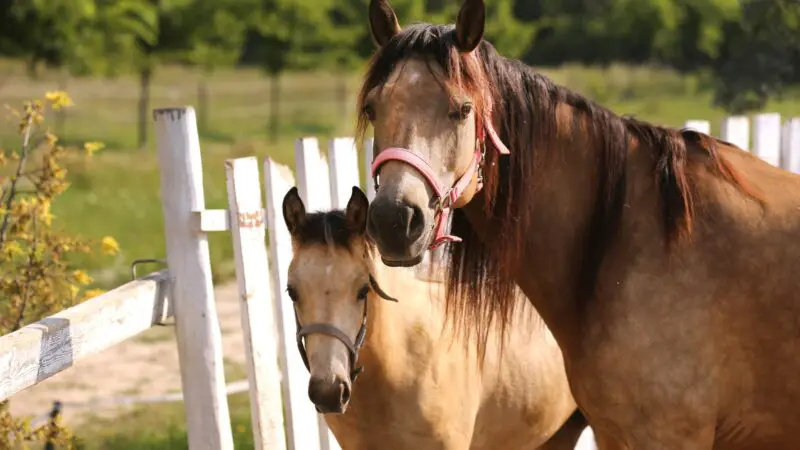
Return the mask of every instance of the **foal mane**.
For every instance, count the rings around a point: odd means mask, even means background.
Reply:
[[[348,226],[344,210],[331,210],[329,211],[308,213],[296,232],[297,242],[301,245],[308,245],[315,244],[341,248],[352,252],[354,248],[353,244],[356,239],[363,239],[366,253],[362,256],[371,264],[372,256],[375,250],[375,243],[367,233],[357,233]]]
[[[494,123],[499,136],[511,151],[511,155],[501,158],[487,139],[483,194],[486,214],[492,222],[492,231],[481,241],[461,209],[453,211],[451,232],[464,240],[449,247],[446,305],[448,319],[458,322],[466,332],[477,332],[480,342],[485,342],[492,324],[498,321],[504,333],[512,318],[517,287],[511,272],[522,260],[525,236],[535,215],[530,199],[538,182],[537,169],[548,154],[558,150],[559,134],[572,127],[573,137],[579,132],[599,149],[596,178],[597,190],[595,203],[584,239],[576,294],[580,303],[593,298],[598,273],[605,252],[616,236],[625,202],[627,153],[633,141],[654,153],[653,175],[660,191],[664,242],[668,249],[691,236],[694,216],[692,184],[687,172],[689,146],[706,154],[707,168],[748,195],[754,195],[743,183],[738,174],[718,152],[717,146],[726,142],[686,129],[677,131],[619,115],[556,83],[520,61],[503,57],[485,39],[475,51],[477,58],[460,53],[455,44],[453,26],[421,23],[406,27],[372,56],[358,99],[360,113],[368,93],[385,82],[400,62],[409,57],[421,57],[444,68],[443,84],[450,90],[459,89],[471,94],[475,102],[475,114],[480,115],[491,100]],[[357,137],[362,139],[368,125],[368,118],[362,112],[357,121]],[[571,124],[555,109],[560,105],[569,105],[572,111]]]

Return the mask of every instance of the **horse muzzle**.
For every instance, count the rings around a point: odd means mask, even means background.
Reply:
[[[324,414],[341,414],[345,412],[349,403],[351,395],[351,385],[350,381],[336,377],[325,379],[312,377],[309,382],[308,393],[310,399],[314,404],[318,412]]]

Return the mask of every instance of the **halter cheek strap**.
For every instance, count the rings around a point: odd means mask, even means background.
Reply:
[[[510,154],[509,150],[502,142],[493,126],[491,119],[491,103],[488,103],[481,121],[479,116],[475,116],[477,138],[473,158],[468,168],[451,187],[443,186],[438,180],[436,173],[430,165],[423,157],[409,149],[398,147],[392,147],[381,150],[371,165],[372,178],[377,178],[380,167],[387,161],[400,161],[410,165],[418,171],[427,181],[434,191],[436,196],[434,207],[436,215],[433,239],[429,249],[434,249],[447,242],[461,242],[462,238],[444,233],[444,226],[448,223],[452,207],[472,181],[473,177],[478,173],[478,185],[475,192],[482,190],[482,180],[480,174],[484,156],[485,142],[487,136],[498,153],[504,155]],[[378,188],[377,181],[374,187]]]

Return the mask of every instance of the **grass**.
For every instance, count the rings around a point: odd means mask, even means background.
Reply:
[[[88,418],[76,438],[76,449],[81,450],[171,450],[188,449],[183,402],[138,406],[116,417],[110,418],[96,416]],[[254,449],[251,423],[250,419],[248,393],[236,393],[228,397],[234,440],[234,449]]]

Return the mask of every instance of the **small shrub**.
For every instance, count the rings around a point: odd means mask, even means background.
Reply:
[[[69,260],[73,255],[97,252],[113,255],[119,250],[116,240],[109,236],[97,242],[64,233],[54,227],[54,217],[51,211],[52,204],[69,188],[63,161],[72,154],[87,158],[102,147],[101,143],[91,142],[84,144],[83,150],[61,146],[57,137],[44,126],[46,113],[71,106],[72,102],[65,92],[48,92],[43,99],[25,102],[21,109],[6,107],[18,131],[20,143],[17,148],[0,149],[0,275],[0,335],[9,334],[29,324],[103,292],[91,287],[93,280],[86,271],[73,267]],[[57,421],[36,427],[32,426],[29,418],[19,418],[11,416],[7,401],[0,403],[0,449],[25,448],[30,444],[47,440],[62,448],[70,448],[71,433]]]

